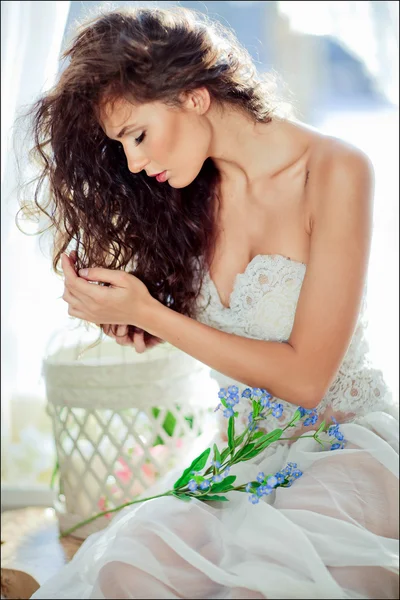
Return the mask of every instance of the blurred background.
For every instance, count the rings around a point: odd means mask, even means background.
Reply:
[[[275,71],[282,80],[282,90],[294,105],[298,118],[328,134],[346,140],[365,151],[374,164],[376,179],[373,240],[369,272],[368,299],[370,358],[381,369],[394,394],[398,399],[399,329],[399,252],[398,241],[399,169],[399,64],[399,3],[380,1],[301,2],[233,1],[209,2],[120,2],[106,3],[78,1],[13,1],[1,2],[1,64],[2,68],[1,147],[2,312],[1,317],[2,369],[1,438],[2,448],[1,476],[2,506],[51,505],[50,482],[55,456],[50,420],[45,411],[46,401],[42,364],[52,338],[69,326],[66,304],[60,299],[64,284],[52,273],[49,247],[36,236],[25,236],[16,228],[14,219],[17,210],[15,157],[13,153],[12,126],[21,109],[53,85],[60,68],[58,57],[73,31],[74,22],[85,17],[99,6],[116,7],[124,5],[180,5],[203,12],[231,27],[252,55],[260,71]]]

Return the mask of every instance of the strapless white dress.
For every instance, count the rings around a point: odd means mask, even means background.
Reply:
[[[125,509],[117,514],[106,529],[91,535],[83,544],[72,561],[40,588],[31,598],[97,599],[112,598],[284,599],[398,598],[398,427],[397,408],[383,380],[381,372],[369,365],[363,309],[353,337],[335,380],[317,409],[321,419],[335,416],[347,441],[345,450],[325,451],[311,438],[275,444],[253,460],[235,466],[239,483],[254,479],[259,471],[275,472],[291,461],[297,463],[304,475],[289,488],[279,488],[256,505],[249,503],[246,493],[232,492],[227,503],[206,504],[196,500],[186,503],[173,498],[160,498]],[[290,336],[306,266],[279,255],[259,255],[252,260],[244,273],[237,276],[228,309],[223,306],[211,278],[206,278],[199,303],[198,320],[229,333],[265,340],[286,341]],[[158,483],[156,492],[167,490],[176,478],[175,472]],[[297,408],[283,401],[285,409],[281,421],[285,423]],[[214,372],[221,386],[234,383],[243,389],[243,385]],[[227,426],[224,419],[221,437]]]

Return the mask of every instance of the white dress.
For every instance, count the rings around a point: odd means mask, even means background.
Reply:
[[[208,504],[195,500],[186,503],[173,498],[160,498],[125,509],[117,514],[106,529],[91,535],[83,544],[72,561],[38,590],[31,598],[169,598],[215,599],[274,598],[398,598],[398,430],[397,409],[379,371],[373,369],[368,361],[362,310],[353,338],[335,380],[318,408],[321,418],[335,416],[347,441],[345,449],[325,452],[312,438],[275,444],[251,461],[236,465],[237,484],[253,480],[259,471],[273,474],[292,460],[304,473],[290,488],[279,488],[256,505],[250,504],[246,493],[229,492],[229,502]],[[199,305],[198,320],[224,331],[258,339],[284,341],[290,336],[306,266],[279,255],[259,255],[252,260],[244,273],[237,276],[229,307],[225,309],[209,276],[205,280]],[[169,489],[176,477],[175,473],[158,483],[157,492]],[[286,422],[296,408],[284,402],[285,412],[280,421]],[[221,386],[234,383],[243,389],[243,385],[215,373]]]

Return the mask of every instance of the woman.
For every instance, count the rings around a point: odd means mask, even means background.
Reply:
[[[230,33],[183,10],[142,9],[107,13],[84,26],[65,55],[70,60],[54,89],[37,103],[34,112],[35,146],[44,164],[35,199],[39,209],[48,213],[55,229],[54,267],[61,262],[65,278],[64,298],[70,315],[100,325],[121,344],[134,343],[139,352],[163,339],[213,368],[220,383],[265,388],[285,405],[284,423],[299,405],[317,410],[319,421],[334,416],[341,424],[348,445],[337,452],[319,452],[313,439],[279,444],[254,461],[237,467],[250,480],[258,471],[273,472],[289,461],[297,462],[305,474],[291,489],[280,490],[254,508],[243,495],[235,494],[222,508],[194,500],[188,504],[166,497],[127,510],[115,517],[107,529],[89,537],[69,565],[32,596],[41,598],[397,598],[397,428],[392,400],[379,372],[367,364],[362,312],[371,235],[373,173],[369,161],[359,150],[281,116],[270,83],[257,75],[249,57]],[[41,202],[40,184],[50,181],[50,204]]]

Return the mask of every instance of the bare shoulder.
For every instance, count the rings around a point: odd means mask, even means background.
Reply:
[[[348,202],[353,200],[364,203],[371,203],[373,198],[374,176],[374,170],[370,158],[360,149],[342,140],[317,133],[313,133],[313,143],[311,147],[308,164],[309,178],[307,194],[310,206],[310,211],[314,216],[326,203],[343,201]]]

